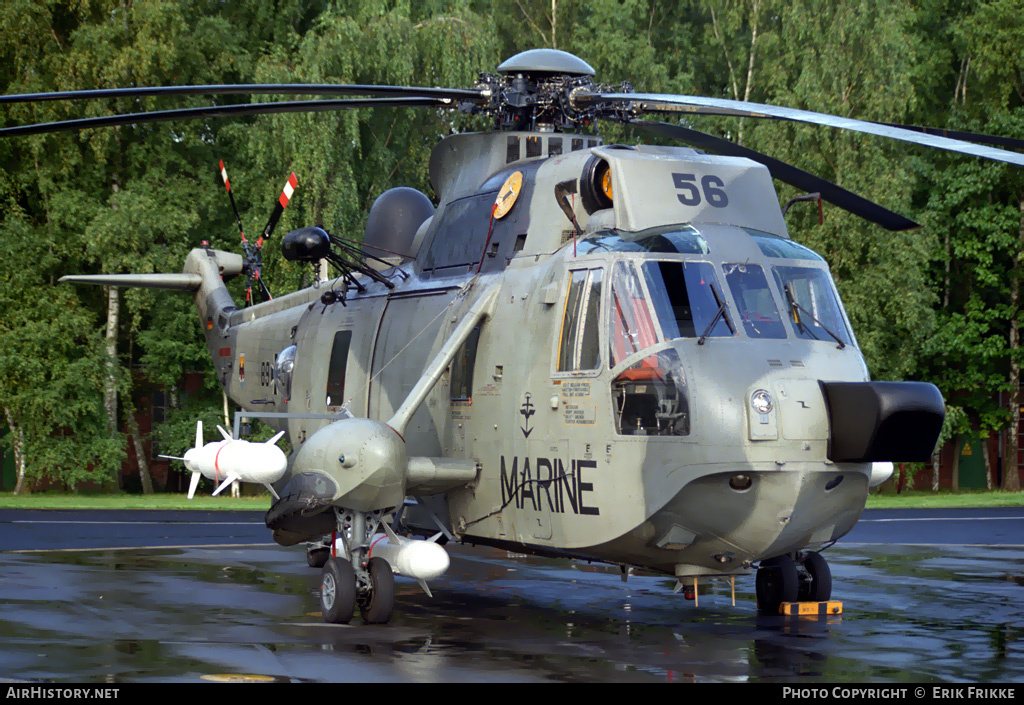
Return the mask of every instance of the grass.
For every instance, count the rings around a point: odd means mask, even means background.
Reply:
[[[0,510],[13,508],[62,510],[75,509],[122,509],[185,510],[266,511],[270,506],[270,496],[266,494],[235,499],[228,496],[215,497],[197,494],[191,501],[183,494],[161,493],[147,496],[139,494],[118,494],[43,492],[24,495],[14,495],[10,492],[0,492]]]
[[[955,494],[947,490],[936,492],[925,490],[911,490],[899,494],[891,493],[870,495],[867,502],[867,508],[973,508],[996,507],[1017,507],[1024,506],[1024,492],[1017,492],[974,490],[963,490]]]
[[[0,508],[45,509],[129,509],[196,510],[235,510],[266,511],[270,505],[270,497],[266,494],[236,499],[226,496],[198,495],[191,501],[182,494],[163,493],[147,496],[135,494],[110,494],[47,492],[16,496],[9,492],[0,492]],[[1013,507],[1024,506],[1024,492],[983,491],[967,490],[954,494],[948,491],[937,492],[914,490],[901,493],[871,494],[867,502],[867,508],[957,508],[980,507]]]

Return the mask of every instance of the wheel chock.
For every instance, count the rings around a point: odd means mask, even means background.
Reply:
[[[780,606],[780,614],[790,616],[826,616],[842,614],[842,603],[839,601],[822,601],[820,602],[783,602]]]

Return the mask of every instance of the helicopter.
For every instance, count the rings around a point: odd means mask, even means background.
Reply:
[[[641,119],[644,114],[719,115],[795,121],[875,135],[1024,166],[1024,155],[1000,149],[1020,141],[928,128],[871,123],[800,110],[721,99],[635,92],[631,84],[600,85],[590,64],[567,52],[539,48],[512,56],[468,89],[317,84],[130,88],[0,97],[0,103],[117,96],[268,93],[366,97],[233,105],[113,116],[0,129],[0,137],[143,122],[376,106],[447,108],[493,118],[493,131],[446,136],[432,152],[428,171],[439,203],[408,187],[383,192],[369,212],[363,244],[356,246],[315,225],[293,231],[281,240],[284,257],[318,267],[315,285],[239,309],[224,283],[235,276],[259,279],[259,259],[202,246],[190,251],[181,274],[68,275],[63,282],[163,288],[191,292],[218,378],[230,400],[290,439],[293,450],[264,521],[279,545],[306,544],[309,564],[322,568],[321,604],[326,622],[349,623],[359,607],[366,623],[387,623],[394,613],[394,565],[372,551],[383,530],[397,551],[413,534],[540,555],[599,562],[674,576],[678,588],[698,579],[754,575],[759,610],[777,614],[784,602],[830,600],[831,572],[822,551],[854,528],[871,488],[891,476],[893,462],[929,460],[945,417],[942,394],[928,382],[873,381],[824,258],[790,238],[773,177],[893,231],[917,227],[915,222],[782,161],[684,126]],[[601,119],[630,125],[690,146],[608,145],[589,128]]]

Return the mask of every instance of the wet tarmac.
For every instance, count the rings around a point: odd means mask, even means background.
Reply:
[[[672,578],[633,574],[624,584],[616,570],[577,562],[512,556],[490,549],[448,545],[453,558],[449,572],[433,584],[433,600],[413,582],[399,577],[395,619],[388,626],[324,625],[319,618],[319,571],[306,567],[302,547],[282,548],[271,543],[260,513],[0,511],[0,679],[66,683],[195,682],[223,675],[247,674],[286,681],[460,682],[465,681],[658,682],[938,682],[1004,683],[1024,680],[1024,510],[869,511],[849,536],[827,552],[843,615],[818,619],[757,615],[752,578],[737,579],[735,607],[727,580],[702,585],[698,607],[673,590]]]

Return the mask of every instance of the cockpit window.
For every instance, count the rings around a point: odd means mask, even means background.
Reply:
[[[764,272],[760,266],[748,264],[724,264],[723,268],[726,280],[739,310],[739,315],[748,336],[752,338],[783,339],[787,337],[784,326],[769,288]]]
[[[600,363],[599,328],[602,281],[603,269],[598,269],[572,271],[570,284],[565,303],[560,339],[557,370],[561,372],[597,369]]]
[[[791,240],[767,233],[749,229],[745,229],[766,257],[774,258],[797,259],[819,261],[824,261],[822,257],[810,249]]]
[[[719,302],[724,296],[712,264],[705,262],[683,261],[646,261],[641,265],[655,311],[666,340],[702,336],[714,318],[719,308]],[[731,336],[733,331],[728,312],[716,321],[708,335],[714,337]]]
[[[697,230],[686,224],[654,228],[638,232],[630,232],[613,229],[600,231],[586,238],[577,244],[577,250],[580,255],[595,252],[654,252],[661,253],[707,255],[709,251],[707,243]]]
[[[779,266],[772,268],[777,284],[789,301],[790,317],[797,335],[803,338],[819,340],[836,341],[848,344],[851,338],[843,320],[829,277],[823,269],[807,267],[787,267]]]
[[[634,264],[630,262],[616,262],[612,270],[609,308],[610,328],[610,347],[609,366],[613,367],[634,353],[652,346],[658,342],[657,334],[643,289]]]

